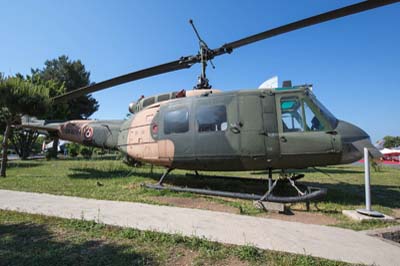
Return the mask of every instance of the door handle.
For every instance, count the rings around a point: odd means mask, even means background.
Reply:
[[[280,140],[283,142],[287,142],[287,141],[286,137],[282,136],[281,135]]]
[[[237,134],[241,132],[240,128],[244,125],[243,124],[242,122],[237,122],[235,123],[231,123],[230,126],[230,130],[235,134]]]
[[[337,131],[333,130],[331,131],[326,131],[326,134],[335,135],[339,134],[338,133]]]
[[[240,133],[240,129],[236,126],[232,126],[232,124],[230,128],[231,132],[234,132],[232,133],[236,134]]]

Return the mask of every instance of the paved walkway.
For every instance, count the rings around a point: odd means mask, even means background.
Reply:
[[[5,209],[37,214],[67,218],[71,218],[100,221],[106,224],[169,233],[177,233],[188,236],[204,237],[213,241],[238,245],[251,244],[263,249],[282,251],[356,263],[383,265],[400,265],[400,247],[366,235],[365,233],[332,227],[306,224],[218,212],[203,210],[151,205],[138,203],[109,201],[43,194],[0,190],[0,209]]]

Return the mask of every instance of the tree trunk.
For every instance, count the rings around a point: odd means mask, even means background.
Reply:
[[[51,153],[51,158],[57,159],[58,157],[58,150],[59,138],[56,138],[56,136],[53,140],[53,145]]]
[[[6,170],[7,162],[8,156],[7,158],[8,146],[8,140],[11,129],[11,123],[9,122],[7,122],[6,129],[4,135],[2,146],[2,159],[1,163],[0,176],[2,177],[6,177]]]

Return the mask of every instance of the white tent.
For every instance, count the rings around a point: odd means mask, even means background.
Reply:
[[[61,148],[60,147],[68,143],[70,143],[69,141],[59,140],[58,147],[57,149],[59,153],[61,150]],[[44,150],[52,149],[53,145],[53,141],[52,141],[48,143],[43,145],[44,146]]]
[[[385,148],[379,151],[381,152],[381,153],[385,155],[388,154],[400,153],[400,150],[398,149],[391,149]]]

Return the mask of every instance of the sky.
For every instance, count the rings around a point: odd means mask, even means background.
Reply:
[[[224,44],[268,29],[357,2],[350,0],[343,1],[290,0],[272,1],[262,0],[242,1],[218,0],[210,1],[174,0],[164,1],[160,0],[98,1],[61,0],[57,1],[45,0],[0,0],[1,11],[0,22],[0,71],[7,75],[13,75],[17,73],[29,74],[31,68],[42,68],[46,60],[66,55],[73,60],[80,59],[91,73],[91,81],[97,82],[130,72],[175,60],[183,56],[197,54],[198,42],[188,20],[193,19],[200,33],[211,49]],[[313,84],[314,94],[340,119],[348,121],[364,129],[376,141],[386,135],[400,135],[400,3],[369,11],[295,31],[237,49],[230,55],[226,55],[213,59],[217,69],[209,68],[207,73],[213,88],[225,91],[256,88],[268,78],[277,75],[281,81],[292,80],[293,84]],[[161,75],[122,85],[92,94],[100,102],[100,109],[91,117],[97,119],[123,119],[128,112],[128,104],[143,95],[148,96],[155,94],[194,88],[201,65],[195,65],[190,69]]]

